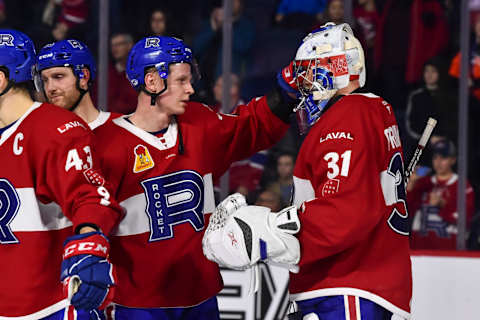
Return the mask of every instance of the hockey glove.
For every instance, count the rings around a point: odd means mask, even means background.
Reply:
[[[300,258],[300,246],[298,240],[294,235],[300,231],[300,224],[295,207],[288,207],[277,213],[272,213],[267,207],[253,206],[242,206],[227,217],[220,227],[213,227],[212,223],[219,220],[215,216],[222,213],[222,205],[228,198],[217,207],[212,216],[203,240],[203,252],[208,259],[228,268],[242,270],[252,267],[259,261],[270,262],[288,267],[291,271],[295,271]]]
[[[294,97],[298,95],[299,91],[296,82],[296,78],[293,69],[293,60],[290,64],[277,73],[277,82],[280,87],[287,93]]]
[[[113,267],[108,259],[109,249],[109,244],[107,238],[100,232],[90,232],[83,234],[75,235],[65,239],[64,248],[63,260],[61,268],[61,282],[63,280],[64,290],[67,294],[69,299],[74,307],[81,310],[103,309],[110,303],[113,297],[113,288],[114,284]]]

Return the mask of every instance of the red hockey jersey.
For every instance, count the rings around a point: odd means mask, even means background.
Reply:
[[[226,170],[233,161],[245,158],[256,152],[272,145],[284,135],[288,126],[273,114],[267,105],[265,97],[251,101],[247,106],[239,106],[235,115],[218,114],[201,104],[189,101],[185,114],[178,116],[178,123],[172,122],[165,133],[157,135],[150,134],[135,126],[122,117],[97,129],[95,133],[101,149],[106,176],[110,177],[117,190],[116,197],[126,210],[126,215],[111,238],[112,260],[116,267],[118,282],[114,302],[124,306],[142,308],[179,307],[194,306],[217,294],[222,289],[222,279],[217,265],[204,257],[201,244],[204,230],[209,220],[205,215],[212,212],[215,207],[212,181]],[[180,138],[183,142],[183,148],[179,144]]]
[[[412,226],[411,247],[413,249],[432,250],[430,249],[452,250],[456,250],[457,220],[458,215],[457,210],[457,183],[458,177],[455,173],[451,178],[446,181],[440,181],[434,176],[423,177],[416,182],[411,192],[408,193],[408,202],[410,212],[414,218]],[[475,199],[474,193],[471,186],[467,181],[467,190],[466,188],[467,200],[466,206],[467,212],[467,226],[469,225],[475,209],[474,205]],[[430,205],[429,196],[431,192],[440,192],[445,202],[443,207]]]
[[[97,160],[92,151],[91,145],[93,135],[84,122],[72,113],[52,105],[35,102],[29,110],[10,127],[1,133],[0,142],[0,256],[2,260],[0,264],[0,273],[2,277],[0,284],[0,317],[22,317],[22,319],[40,319],[67,306],[60,281],[60,268],[63,250],[63,240],[73,232],[72,227],[87,222],[96,224],[107,234],[120,219],[120,207],[109,195],[103,185],[105,181],[98,170]]]
[[[403,174],[404,167],[402,149],[397,125],[392,107],[381,98],[371,94],[351,94],[341,98],[327,110],[309,132],[300,150],[294,170],[294,203],[300,208],[301,230],[298,237],[301,245],[300,273],[291,275],[290,290],[292,300],[303,300],[316,297],[336,295],[354,295],[368,299],[408,319],[411,294],[411,265],[409,253],[409,228],[405,197]]]

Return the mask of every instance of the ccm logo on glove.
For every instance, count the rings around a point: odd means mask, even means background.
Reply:
[[[70,257],[74,255],[83,254],[90,254],[102,257],[106,257],[109,250],[109,245],[107,241],[104,237],[99,235],[95,236],[95,242],[85,242],[81,240],[77,240],[72,242],[66,247],[64,249],[64,253],[63,258],[65,259]]]

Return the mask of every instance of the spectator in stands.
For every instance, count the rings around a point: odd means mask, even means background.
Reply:
[[[474,98],[478,101],[480,101],[480,17],[479,15],[476,21],[475,20],[473,31],[474,35],[473,42],[470,49],[471,55],[469,58],[470,64],[469,81],[469,85]],[[451,63],[449,73],[452,77],[459,78],[460,74],[461,56],[459,52],[454,58]]]
[[[363,45],[367,50],[373,48],[375,42],[376,30],[380,17],[375,4],[375,0],[357,0],[354,10],[354,18],[356,19],[356,23],[359,27],[358,30],[361,35],[359,35],[362,39],[364,41]]]
[[[222,100],[223,86],[223,75],[219,76],[215,82],[213,89],[214,99],[213,109],[217,112],[221,111],[224,113],[231,113],[236,106],[244,103],[240,96],[241,86],[240,78],[235,74],[232,73],[231,75],[230,100],[231,106],[223,110],[221,104]]]
[[[327,0],[282,0],[278,5],[275,17],[275,21],[276,23],[286,27],[290,27],[302,29],[311,27],[316,21],[321,21],[323,17],[323,12],[325,11]]]
[[[49,0],[47,3],[43,13],[42,21],[49,25],[54,25],[51,34],[54,41],[60,41],[65,39],[70,35],[82,29],[87,21],[90,10],[90,2],[87,0]],[[56,6],[60,7],[60,13],[56,20],[55,19]]]
[[[320,24],[318,25],[321,25],[327,22],[333,22],[336,24],[340,24],[345,22],[344,19],[344,5],[343,0],[329,0],[323,18],[323,20],[320,20]]]
[[[357,0],[354,10],[354,16],[356,23],[358,33],[358,37],[361,42],[365,52],[365,57],[367,73],[373,75],[374,59],[374,48],[376,32],[380,17],[375,4],[375,0]],[[372,84],[373,77],[367,77],[366,87],[368,92]]]
[[[151,35],[158,36],[163,36],[167,35],[167,15],[165,11],[161,9],[157,8],[152,11],[150,18],[150,29]]]
[[[408,192],[408,207],[413,219],[411,241],[411,249],[437,249],[450,250],[456,248],[457,220],[457,175],[453,170],[456,160],[456,153],[454,144],[448,140],[440,140],[432,146],[433,154],[433,175],[419,178],[412,174],[407,190]],[[469,226],[474,210],[474,193],[472,188],[468,182],[466,191],[467,199],[466,209],[467,213],[467,226]]]
[[[67,39],[69,28],[67,24],[63,22],[57,22],[55,26],[52,30],[52,36],[55,42],[63,40]]]
[[[262,176],[265,162],[267,157],[267,151],[259,151],[250,158],[232,163],[229,169],[229,192],[232,193],[238,192],[246,196],[258,189],[260,180]],[[235,74],[231,74],[230,100],[232,107],[223,110],[221,105],[223,85],[223,76],[218,77],[213,90],[215,103],[211,106],[215,112],[230,113],[234,111],[235,107],[244,103],[240,96],[241,86],[239,77]],[[215,181],[215,190],[218,199],[219,185],[219,181]]]
[[[472,26],[474,26],[474,22],[478,19],[478,17],[480,14],[480,0],[469,0],[469,5],[468,5],[470,13],[470,21],[472,24]]]
[[[282,150],[275,154],[274,148],[270,148],[270,152],[274,159],[267,162],[265,168],[260,184],[262,188],[273,190],[281,195],[282,201],[286,204],[290,203],[293,190],[293,170],[295,163],[295,154],[288,151]]]
[[[110,39],[111,53],[113,60],[109,66],[108,107],[109,111],[124,114],[129,114],[133,112],[136,106],[138,93],[133,89],[128,80],[125,73],[128,55],[130,50],[134,44],[134,40],[131,34],[127,33],[117,33],[112,35]]]
[[[448,46],[450,34],[450,27],[447,21],[445,9],[438,0],[414,0],[411,10],[411,20],[412,30],[410,34],[410,44],[408,48],[408,62],[406,72],[406,81],[411,84],[420,81],[422,77],[422,68],[426,61],[433,57],[444,53]]]
[[[458,120],[458,110],[457,105],[458,99],[456,95],[450,88],[447,82],[448,75],[446,63],[440,57],[436,57],[429,60],[425,65],[423,71],[423,85],[419,88],[410,93],[408,99],[406,117],[406,127],[412,145],[415,145],[422,133],[426,123],[429,117],[434,117],[438,122],[430,142],[434,143],[442,138],[447,138],[456,142],[458,128],[457,124]],[[422,160],[424,164],[430,165],[430,157],[423,157]]]
[[[277,178],[275,182],[274,181],[274,186],[278,188],[281,194],[282,202],[286,203],[290,203],[292,195],[293,189],[293,171],[295,163],[295,156],[290,153],[286,152],[279,155],[277,159],[277,168],[276,166]]]
[[[474,21],[473,34],[469,55],[470,68],[468,73],[470,90],[469,109],[469,113],[468,117],[469,123],[468,127],[469,131],[468,136],[469,134],[469,176],[473,185],[477,188],[480,187],[480,168],[478,164],[480,160],[480,140],[477,138],[480,134],[480,126],[477,125],[480,120],[480,15],[478,15],[476,21]],[[460,76],[460,72],[461,56],[459,51],[450,64],[449,74],[458,79]]]
[[[271,189],[265,189],[261,191],[260,192],[254,204],[255,205],[260,206],[264,206],[270,208],[272,212],[277,212],[279,211],[285,206],[281,199],[281,195],[277,192]]]
[[[413,84],[421,80],[423,64],[429,59],[440,54],[448,44],[449,29],[446,21],[444,9],[438,1],[406,0],[399,1],[393,0],[385,0],[381,13],[374,46],[375,56],[375,67],[378,77],[377,82],[380,90],[385,99],[394,106],[402,137],[405,140],[404,131],[406,98],[408,94],[407,84]]]
[[[202,74],[202,78],[198,89],[200,98],[205,98],[211,90],[215,79],[222,73],[222,28],[224,17],[222,6],[213,7],[209,20],[204,22],[204,26],[196,36],[194,40],[193,50],[199,63]],[[233,0],[232,16],[233,20],[232,31],[232,72],[239,75],[241,79],[248,68],[255,35],[255,28],[253,22],[246,18],[243,14],[243,0]]]

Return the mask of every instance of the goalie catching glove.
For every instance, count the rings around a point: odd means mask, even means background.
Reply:
[[[252,267],[260,261],[283,265],[294,271],[300,259],[300,247],[298,239],[294,235],[300,231],[300,224],[295,206],[286,208],[276,214],[268,208],[259,206],[247,206],[244,197],[238,193],[226,198],[213,212],[203,239],[203,252],[208,259],[228,268],[242,270]]]
[[[83,234],[75,235],[70,237],[65,240],[62,266],[61,281],[63,281],[64,289],[72,305],[77,309],[85,310],[102,309],[108,305],[113,297],[113,289],[114,281],[112,264],[108,261],[109,245],[107,238],[100,232],[90,232]]]

